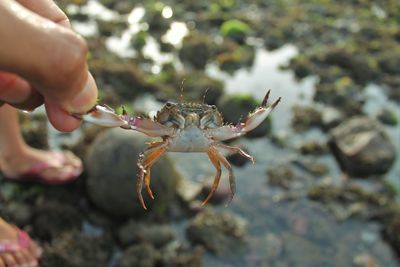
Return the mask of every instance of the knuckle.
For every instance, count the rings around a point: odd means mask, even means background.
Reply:
[[[52,56],[52,67],[56,70],[53,82],[55,86],[63,88],[66,92],[65,93],[69,94],[69,93],[73,94],[82,88],[85,82],[87,74],[86,65],[86,55],[88,51],[87,45],[83,38],[73,32],[69,32],[66,37],[62,43],[54,52]]]
[[[68,54],[63,56],[62,62],[63,62],[61,71],[63,71],[67,78],[73,78],[68,76],[74,75],[82,71],[85,66],[86,62],[86,56],[88,49],[86,44],[84,40],[80,36],[76,35],[73,35],[67,40],[68,44]]]

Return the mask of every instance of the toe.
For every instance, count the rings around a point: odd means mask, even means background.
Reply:
[[[32,241],[30,245],[27,250],[31,256],[32,257],[36,259],[40,258],[43,252],[42,248],[38,246],[36,242]]]
[[[7,267],[19,267],[19,266],[16,260],[12,254],[8,253],[2,253],[4,254],[0,255],[1,258]]]
[[[22,266],[26,267],[29,262],[29,258],[28,260],[21,251],[15,251],[17,252],[13,252],[12,255],[14,258],[18,266]]]
[[[70,165],[75,167],[78,168],[82,167],[82,161],[76,156],[71,152],[69,151],[63,151],[64,158],[65,160],[64,165]]]
[[[29,248],[24,250],[20,253],[23,255],[25,261],[25,265],[23,266],[32,267],[39,266],[38,259],[38,254],[37,256],[35,252],[35,254],[30,251]]]

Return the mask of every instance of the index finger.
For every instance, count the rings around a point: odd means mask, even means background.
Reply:
[[[17,2],[21,4],[21,5],[35,13],[52,21],[58,24],[66,27],[71,28],[71,25],[68,18],[65,13],[61,10],[53,0],[17,0]]]

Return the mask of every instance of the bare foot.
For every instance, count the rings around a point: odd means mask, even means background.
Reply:
[[[28,239],[26,243],[22,244],[20,240],[20,234],[18,228],[7,223],[0,218],[0,267],[34,267],[39,266],[38,260],[42,253],[42,249],[34,242]],[[8,249],[2,248],[2,244],[6,244],[10,245],[11,244],[18,247],[13,249]]]
[[[37,182],[52,184],[56,184],[69,181],[74,179],[80,175],[82,171],[82,161],[69,151],[58,152],[41,150],[28,147],[26,147],[19,151],[13,151],[5,155],[0,155],[0,169],[4,176],[9,179],[16,179],[14,180],[22,179],[25,174],[32,174],[41,180]]]

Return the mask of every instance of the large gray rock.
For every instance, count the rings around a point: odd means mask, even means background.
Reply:
[[[363,176],[386,173],[390,168],[395,160],[396,154],[395,148],[387,136],[379,127],[378,123],[364,116],[356,116],[342,123],[330,131],[331,137],[330,144],[336,158],[344,171],[356,176]]]
[[[143,134],[131,131],[116,128],[104,132],[98,136],[89,149],[86,160],[88,173],[87,186],[87,190],[90,197],[94,204],[111,215],[118,216],[136,216],[145,214],[145,212],[139,203],[136,191],[136,182],[138,170],[137,165],[138,156],[146,146],[145,143],[149,141]],[[150,201],[146,191],[143,189],[143,195],[150,211],[162,215],[166,214],[173,200],[175,199],[177,184],[180,178],[180,174],[176,171],[172,162],[165,154],[151,169],[151,187],[155,196],[155,200]]]

